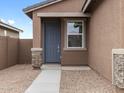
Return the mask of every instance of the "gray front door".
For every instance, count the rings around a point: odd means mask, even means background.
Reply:
[[[45,21],[44,24],[44,37],[45,35],[44,42],[44,46],[45,44],[44,49],[45,47],[44,55],[45,59],[45,63],[60,63],[60,25],[59,21],[54,20],[52,21]]]

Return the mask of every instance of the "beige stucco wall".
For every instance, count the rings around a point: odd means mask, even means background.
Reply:
[[[82,8],[82,6],[85,0],[64,0],[60,2],[46,7],[41,9],[37,10],[37,12],[47,12],[45,13],[50,12],[78,12],[79,11],[80,12]]]
[[[8,64],[7,61],[7,45],[6,47],[7,43],[7,38],[3,37],[0,36],[0,70],[5,68],[9,66],[6,65]]]
[[[32,39],[24,39],[18,40],[20,39],[13,38],[6,36],[8,37],[2,36],[0,36],[0,70],[14,65],[19,64],[24,64],[31,63],[31,58],[32,60],[31,55],[31,49],[33,44],[32,43]]]
[[[33,46],[32,40],[33,41],[32,39],[20,39],[19,42],[19,62],[17,63],[22,64],[27,64],[31,63],[32,56],[31,55],[31,49]]]
[[[18,56],[19,50],[18,52],[19,48],[19,39],[13,38],[8,37],[7,44],[6,46],[8,47],[7,51],[7,55],[8,57],[7,58],[8,62],[7,66],[9,67],[17,64],[18,60]]]
[[[121,16],[120,20],[121,24],[121,36],[122,40],[121,38],[122,42],[122,48],[124,48],[124,0],[120,0],[120,9],[121,13],[120,18]]]
[[[33,48],[39,48],[44,47],[40,44],[42,44],[41,41],[42,41],[41,38],[41,18],[36,15],[38,14],[34,12],[33,15]]]
[[[7,34],[6,32],[6,36],[8,36],[14,38],[19,38],[19,32],[18,32],[8,29],[5,28],[0,26],[0,36],[5,36],[4,30],[5,31],[6,29]]]
[[[96,71],[98,72],[106,78],[110,80],[112,80],[112,49],[115,48],[121,48],[121,44],[122,40],[121,37],[120,22],[121,24],[120,17],[120,0],[104,0],[104,2],[102,2],[98,8],[93,11],[91,18],[88,23],[88,56],[88,60],[90,67],[91,67]]]
[[[86,50],[84,49],[85,50],[75,49],[68,50],[70,49],[68,49],[66,43],[67,45],[67,22],[66,24],[67,20],[73,20],[71,19],[76,20],[86,20],[82,18],[61,18],[61,64],[64,65],[87,65],[88,64],[87,57],[87,48]]]
[[[16,39],[8,37],[0,36],[0,70],[8,67],[16,64],[18,60],[18,51],[19,53],[18,48],[18,39]]]

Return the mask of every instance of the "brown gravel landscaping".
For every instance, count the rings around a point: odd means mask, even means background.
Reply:
[[[25,90],[30,86],[32,82],[37,76],[40,72],[40,70],[33,70],[31,66],[32,65],[17,65],[13,66],[9,68],[2,70],[0,70],[0,93],[24,93]]]
[[[61,84],[60,89],[60,93],[124,93],[124,90],[119,91],[113,86],[112,86],[111,82],[110,82],[102,77],[102,76],[99,75],[92,70],[88,70],[90,71],[62,71]]]

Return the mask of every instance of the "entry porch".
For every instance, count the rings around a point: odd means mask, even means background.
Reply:
[[[57,13],[55,16],[55,13],[37,13],[37,15],[33,17],[33,26],[34,30],[33,33],[34,37],[33,42],[33,46],[32,51],[40,51],[41,59],[41,64],[53,63],[57,63],[62,65],[79,66],[84,65],[88,65],[87,58],[87,38],[86,23],[87,19],[85,18],[89,17],[88,15],[84,15],[79,13],[71,14],[67,13],[61,14],[63,13]],[[35,61],[35,56],[34,59]]]

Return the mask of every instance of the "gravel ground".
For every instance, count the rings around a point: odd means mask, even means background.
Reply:
[[[31,65],[16,65],[14,66],[13,66],[9,68],[2,70],[0,70],[0,93],[24,93],[25,90],[29,87],[32,82],[40,72],[40,70],[32,70],[32,69]]]
[[[88,71],[62,71],[61,83],[60,88],[60,93],[124,93],[124,90],[119,91],[115,88],[117,87],[112,86],[111,82],[110,82],[94,72],[95,71],[90,70]]]

